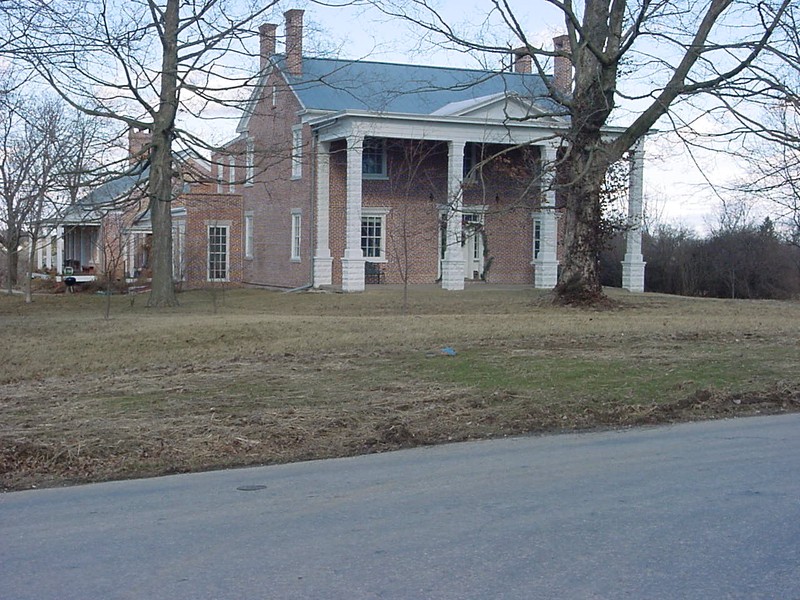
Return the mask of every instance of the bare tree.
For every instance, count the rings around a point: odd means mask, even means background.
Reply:
[[[197,117],[212,104],[225,107],[236,99],[235,89],[249,83],[252,76],[239,66],[234,55],[247,53],[242,42],[253,35],[252,24],[276,4],[277,0],[256,3],[248,0],[200,0],[194,3],[175,0],[21,0],[5,11],[9,30],[16,41],[7,48],[18,59],[23,60],[70,104],[90,116],[112,120],[149,133],[149,141],[140,156],[148,168],[147,192],[153,232],[151,306],[171,306],[177,304],[172,276],[172,231],[170,207],[173,196],[173,151],[177,144],[197,150],[203,142],[178,125],[178,113]]]
[[[744,156],[748,166],[746,178],[738,183],[739,192],[750,199],[756,198],[765,202],[774,216],[777,224],[787,235],[787,239],[800,248],[800,102],[788,96],[785,101],[779,103],[768,112],[765,122],[770,124],[769,129],[746,145]]]
[[[56,191],[60,157],[60,136],[66,137],[65,120],[62,106],[51,100],[38,101],[31,97],[15,94],[4,96],[0,105],[0,199],[0,244],[6,253],[6,289],[9,293],[18,282],[19,254],[24,240],[34,252],[42,218],[47,210],[46,204],[51,201]]]
[[[422,140],[420,141],[399,141],[391,147],[390,151],[395,159],[392,164],[393,176],[390,182],[390,195],[400,200],[397,207],[391,212],[387,235],[387,255],[391,257],[391,261],[403,286],[403,311],[408,309],[408,290],[419,248],[428,246],[431,242],[436,243],[440,232],[438,227],[431,228],[428,219],[420,218],[421,214],[437,212],[436,199],[445,204],[443,181],[436,176],[436,169],[431,167],[431,159],[435,154],[444,152],[442,145],[435,142]]]
[[[563,136],[564,150],[560,167],[561,195],[565,204],[566,248],[561,275],[556,289],[559,300],[566,302],[591,302],[602,296],[596,258],[603,243],[602,186],[609,167],[622,158],[663,117],[674,128],[688,123],[696,112],[678,110],[684,103],[687,109],[703,102],[703,96],[724,109],[761,92],[769,71],[757,62],[764,55],[780,57],[773,49],[780,47],[787,10],[792,6],[791,0],[709,0],[700,4],[687,0],[668,1],[590,0],[575,4],[570,0],[541,0],[542,7],[549,5],[561,11],[567,36],[555,50],[538,43],[509,0],[487,2],[487,15],[482,32],[496,24],[504,33],[493,40],[486,35],[463,33],[427,0],[372,0],[383,12],[409,20],[443,45],[484,54],[508,56],[511,50],[530,55],[560,113],[570,118]],[[566,59],[574,70],[572,89],[563,91],[547,73],[552,59]],[[610,136],[605,131],[608,125],[618,123],[621,101],[633,107],[632,119]]]

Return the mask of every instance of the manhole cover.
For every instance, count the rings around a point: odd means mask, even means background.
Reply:
[[[237,487],[237,490],[242,491],[257,491],[261,490],[266,489],[267,486],[263,485],[243,485],[245,486],[241,486]]]

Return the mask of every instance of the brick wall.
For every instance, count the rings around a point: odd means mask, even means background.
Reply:
[[[185,274],[184,285],[189,288],[204,287],[208,285],[208,225],[228,225],[229,284],[240,284],[243,276],[243,232],[242,197],[238,194],[215,194],[191,193],[180,196],[175,202],[175,206],[184,206],[186,210],[184,247],[183,252]]]
[[[293,181],[291,156],[292,128],[299,121],[297,114],[300,106],[280,75],[273,73],[266,82],[263,93],[250,120],[249,133],[254,140],[254,180],[252,186],[242,186],[244,211],[253,215],[254,238],[253,258],[244,258],[243,269],[244,282],[255,284],[292,288],[311,283],[311,274],[313,253],[311,189],[312,157],[310,129],[305,125],[303,132],[302,177]],[[301,216],[301,254],[299,262],[291,259],[291,229],[292,213],[299,209]],[[237,168],[244,175],[243,148],[238,148],[240,159]],[[273,85],[276,91],[273,105]]]
[[[439,259],[439,210],[447,204],[446,178],[447,166],[446,145],[423,141],[421,151],[410,150],[411,142],[391,141],[388,150],[388,180],[363,180],[363,208],[378,207],[391,209],[386,218],[386,254],[388,261],[381,265],[386,283],[402,283],[407,270],[408,281],[413,284],[432,283],[438,279]],[[503,161],[483,167],[483,177],[466,186],[464,193],[464,209],[479,209],[484,219],[485,238],[484,274],[488,281],[498,283],[533,283],[532,251],[533,223],[531,213],[539,204],[538,188],[528,189],[539,153],[534,150],[532,155],[516,152],[511,153]],[[331,166],[330,238],[333,260],[333,284],[341,284],[341,259],[345,249],[346,156],[344,143],[332,144]]]

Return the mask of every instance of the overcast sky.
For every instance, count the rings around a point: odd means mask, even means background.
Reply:
[[[336,55],[343,58],[460,67],[481,67],[482,63],[498,69],[500,58],[496,56],[483,57],[446,49],[423,37],[419,28],[396,18],[389,17],[372,8],[348,6],[341,7],[323,6],[309,2],[297,1],[281,4],[271,20],[279,24],[279,35],[283,34],[282,12],[291,8],[305,9],[304,53],[308,55]],[[691,158],[685,147],[673,136],[661,134],[648,141],[645,171],[645,195],[650,203],[655,203],[666,221],[689,226],[703,232],[709,219],[716,210],[719,202],[715,189],[710,184],[717,184],[719,191],[741,172],[727,155],[696,151]],[[473,32],[477,30],[501,43],[512,42],[502,24],[485,18],[489,1],[439,0],[435,2],[441,15],[458,31]],[[546,3],[515,0],[511,3],[520,22],[527,25],[528,37],[537,42],[548,42],[565,31],[559,12]],[[668,132],[669,127],[666,123],[661,129]]]

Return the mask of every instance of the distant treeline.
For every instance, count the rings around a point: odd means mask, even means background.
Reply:
[[[752,225],[714,232],[702,238],[686,228],[662,225],[653,233],[644,233],[642,251],[646,262],[645,291],[682,295],[750,299],[786,299],[800,296],[800,244],[779,234],[769,218],[760,225]],[[620,262],[624,254],[624,234],[617,234],[599,258],[603,285],[620,286],[622,277]]]

